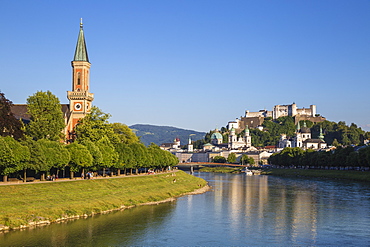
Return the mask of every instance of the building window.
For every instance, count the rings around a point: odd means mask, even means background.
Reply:
[[[77,85],[80,85],[81,84],[80,79],[80,72],[78,72],[77,75]]]

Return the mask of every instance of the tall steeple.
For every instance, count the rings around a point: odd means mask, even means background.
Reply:
[[[81,17],[80,25],[80,29],[77,43],[75,53],[73,62],[74,61],[82,61],[89,62],[87,50],[84,36],[82,19]]]
[[[79,34],[76,47],[73,61],[71,62],[72,68],[72,91],[67,91],[67,98],[69,99],[69,103],[70,117],[67,124],[67,129],[66,133],[67,139],[74,131],[74,129],[78,122],[78,120],[84,118],[90,111],[94,97],[95,95],[89,92],[90,86],[89,82],[90,76],[90,67],[91,65],[88,58],[87,50],[84,36],[82,20],[81,18]]]

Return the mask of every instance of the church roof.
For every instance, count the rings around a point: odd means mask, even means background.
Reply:
[[[325,143],[325,141],[318,139],[308,139],[304,141],[302,142],[304,143]]]
[[[303,133],[311,133],[311,132],[310,128],[306,127],[301,127],[300,132]]]
[[[84,36],[82,20],[81,18],[80,29],[78,39],[75,52],[74,59],[73,61],[84,61],[89,62],[87,50]]]
[[[211,135],[211,139],[223,139],[222,135],[218,132],[216,132]]]
[[[15,117],[15,118],[19,120],[22,119],[22,121],[27,123],[30,121],[30,117],[31,117],[28,113],[27,104],[15,104],[11,106],[11,111]],[[69,104],[61,104],[62,111],[65,118],[66,117],[68,119],[70,115]]]

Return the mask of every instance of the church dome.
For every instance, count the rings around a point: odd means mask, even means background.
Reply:
[[[211,139],[223,139],[222,135],[218,132],[216,132],[212,134]]]

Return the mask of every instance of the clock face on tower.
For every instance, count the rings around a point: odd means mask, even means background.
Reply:
[[[82,104],[80,103],[75,103],[74,106],[74,110],[79,111],[83,110],[82,109]]]

